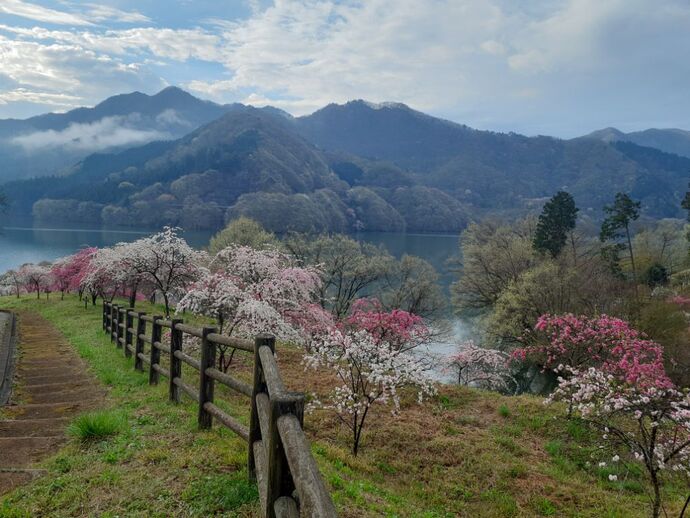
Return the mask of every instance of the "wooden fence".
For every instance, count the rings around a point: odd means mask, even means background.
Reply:
[[[210,429],[214,418],[248,442],[248,473],[251,480],[258,483],[262,516],[269,518],[306,516],[324,518],[337,517],[336,511],[311,452],[309,443],[303,431],[304,394],[286,391],[275,358],[275,339],[270,336],[259,336],[253,341],[233,338],[219,334],[214,327],[197,328],[184,324],[181,319],[166,319],[105,302],[103,306],[103,327],[118,348],[122,348],[126,357],[134,357],[134,368],[144,372],[144,364],[148,365],[149,384],[158,384],[161,375],[168,379],[170,401],[179,402],[182,392],[198,403],[198,424],[201,429]],[[253,354],[253,385],[215,369],[217,345],[229,347]],[[214,403],[214,388],[216,382],[250,398],[250,424],[248,428]],[[185,353],[182,347],[184,334],[199,338],[201,342],[201,354],[199,360]],[[195,387],[182,379],[182,363],[199,372]],[[170,329],[169,344],[163,343],[163,329]],[[161,364],[161,353],[168,354],[169,368]]]

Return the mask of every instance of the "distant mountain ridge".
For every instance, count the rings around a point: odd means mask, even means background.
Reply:
[[[50,113],[23,120],[11,119],[0,120],[0,158],[4,166],[0,173],[0,183],[13,179],[57,174],[64,168],[94,152],[122,149],[156,140],[174,140],[234,109],[234,105],[221,105],[208,101],[203,101],[176,87],[169,87],[153,95],[136,92],[111,97],[91,108],[79,108],[63,113]]]
[[[227,219],[240,215],[252,216],[273,231],[344,231],[359,230],[457,232],[471,220],[494,214],[515,216],[539,209],[547,198],[563,188],[573,194],[583,217],[596,219],[617,191],[625,191],[642,201],[645,214],[651,217],[678,217],[690,170],[690,159],[621,140],[613,130],[596,137],[567,140],[483,131],[421,113],[399,103],[375,104],[360,100],[340,105],[332,104],[307,116],[293,117],[275,108],[204,104],[203,118],[221,114],[180,137],[88,156],[55,176],[11,182],[3,186],[16,211],[33,214],[42,219],[81,221],[85,219],[120,225],[180,225],[187,228],[219,228]],[[189,104],[191,111],[200,101],[180,90],[170,89],[148,98],[119,96],[98,105],[106,117],[122,117],[130,98],[143,118],[156,119],[164,106]]]
[[[652,128],[640,131],[625,133],[615,128],[610,127],[604,129],[595,131],[581,138],[597,139],[608,143],[621,141],[622,142],[630,142],[641,146],[654,148],[669,153],[675,154],[686,157],[690,157],[690,131],[675,128],[663,129]]]

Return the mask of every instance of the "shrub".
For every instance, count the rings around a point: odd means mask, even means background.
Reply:
[[[80,415],[72,422],[68,428],[68,433],[84,442],[102,439],[118,434],[124,429],[126,423],[124,418],[121,414],[110,411],[99,411]]]

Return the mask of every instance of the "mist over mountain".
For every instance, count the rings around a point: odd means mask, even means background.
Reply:
[[[114,96],[91,108],[78,108],[65,113],[51,113],[22,120],[10,119],[0,120],[0,159],[3,165],[0,175],[0,183],[14,179],[60,174],[64,168],[95,152],[123,149],[157,140],[174,140],[233,109],[232,105],[221,105],[199,99],[176,87],[169,87],[152,96],[137,92]]]
[[[690,131],[675,128],[667,129],[657,129],[653,128],[640,131],[625,133],[615,128],[607,128],[595,131],[581,138],[597,139],[608,143],[615,142],[630,142],[641,146],[654,148],[669,153],[675,154],[686,157],[690,157]]]
[[[254,108],[238,104],[221,106],[201,101],[178,89],[167,89],[153,97],[137,93],[111,98],[92,109],[39,118],[44,127],[18,136],[26,142],[40,142],[32,153],[41,157],[50,146],[61,149],[116,142],[118,138],[147,138],[135,132],[149,132],[154,141],[139,146],[113,145],[119,151],[93,153],[72,166],[53,170],[51,176],[7,183],[3,186],[17,213],[33,213],[36,218],[76,222],[85,220],[128,226],[175,224],[190,228],[218,228],[229,218],[247,214],[274,231],[339,231],[362,230],[456,232],[470,221],[490,214],[515,215],[539,209],[546,198],[562,188],[573,194],[583,217],[599,218],[603,207],[620,190],[642,201],[645,213],[651,217],[678,217],[690,169],[690,159],[626,141],[611,129],[612,138],[583,138],[568,140],[481,131],[430,116],[398,103],[374,104],[358,100],[341,105],[332,104],[308,116],[295,118],[275,108]],[[117,121],[112,132],[59,143],[58,136],[84,128],[103,128],[112,118],[133,116],[149,122],[132,126]],[[184,137],[157,139],[153,131],[184,132]],[[200,126],[184,131],[183,124]]]

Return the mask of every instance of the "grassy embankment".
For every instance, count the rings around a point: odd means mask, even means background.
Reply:
[[[418,407],[411,394],[405,398],[401,414],[395,419],[383,408],[372,415],[359,458],[353,458],[348,451],[348,434],[329,413],[319,412],[306,416],[306,428],[313,442],[313,449],[342,516],[493,517],[525,516],[632,517],[649,515],[642,471],[596,467],[596,438],[576,421],[565,421],[558,409],[545,408],[540,397],[510,397],[458,387],[441,387],[438,396]],[[94,374],[109,390],[107,411],[126,423],[115,435],[100,441],[82,443],[75,438],[43,464],[48,474],[0,499],[0,517],[71,516],[256,516],[257,498],[256,489],[246,482],[246,444],[221,426],[207,432],[197,431],[195,407],[189,400],[179,406],[167,402],[166,383],[150,388],[145,375],[134,371],[132,365],[102,332],[100,307],[84,309],[72,296],[61,302],[54,294],[50,300],[0,298],[0,307],[40,313],[58,327],[93,370]],[[326,373],[304,373],[299,350],[279,346],[279,365],[289,388],[323,394],[333,382]],[[682,484],[667,488],[668,515],[677,515],[684,497]],[[247,399],[228,397],[229,410],[246,421],[248,413]],[[238,376],[248,377],[249,361],[238,360],[233,368]],[[607,480],[610,473],[618,474],[618,483]],[[149,305],[142,304],[143,310],[153,311]]]

